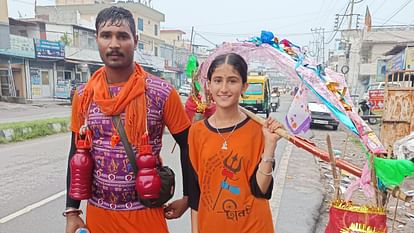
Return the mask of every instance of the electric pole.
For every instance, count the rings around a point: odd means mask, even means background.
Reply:
[[[315,40],[315,42],[311,43],[312,44],[314,43],[316,45],[316,59],[318,64],[320,60],[323,65],[325,62],[325,28],[320,28],[322,27],[318,28],[311,29],[311,31],[315,33],[317,36]],[[320,59],[321,57],[322,59]]]
[[[351,30],[352,26],[353,9],[354,8],[355,0],[351,0],[351,5],[349,17],[349,21],[348,30]]]
[[[325,65],[325,28],[322,28],[322,43],[321,41],[322,45],[322,64]]]
[[[190,53],[193,54],[194,53],[193,48],[193,44],[194,30],[194,26],[192,26],[191,36],[190,45]]]

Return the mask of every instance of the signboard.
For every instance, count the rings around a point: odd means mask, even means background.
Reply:
[[[41,95],[41,86],[40,71],[39,69],[35,69],[31,68],[30,71],[31,89],[33,98],[34,97],[40,97]]]
[[[408,47],[407,49],[406,47],[405,54],[405,66],[407,70],[414,69],[414,47]]]
[[[37,58],[61,59],[65,59],[65,47],[63,43],[61,42],[50,41],[46,40],[34,39],[36,55]]]
[[[58,81],[56,85],[55,93],[55,97],[58,98],[69,99],[70,97],[70,90],[71,90],[69,81]]]
[[[369,102],[371,107],[371,111],[375,114],[377,114],[381,115],[384,109],[384,93],[385,93],[384,89],[376,89],[372,90],[369,90],[368,95],[369,93]]]
[[[377,62],[377,71],[376,80],[377,82],[381,82],[385,80],[387,69],[387,64],[388,60],[384,59],[378,59]]]
[[[405,55],[404,51],[401,51],[401,52],[395,55],[388,61],[387,66],[387,72],[393,72],[402,70],[405,68],[404,63],[404,59]]]
[[[33,40],[28,38],[14,35],[10,35],[10,47],[11,48],[7,49],[0,48],[0,54],[14,56],[29,58],[35,58],[35,51],[33,43]]]

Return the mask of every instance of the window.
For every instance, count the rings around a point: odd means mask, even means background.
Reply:
[[[81,47],[80,46],[80,38],[79,31],[78,29],[74,29],[73,31],[74,35],[73,38],[74,36],[73,42],[73,46],[77,48]]]
[[[70,71],[65,71],[64,74],[64,79],[67,80],[71,80],[72,78],[72,72]]]
[[[156,23],[154,26],[154,35],[157,36],[158,36],[158,26]]]
[[[97,49],[97,45],[95,35],[95,33],[91,31],[89,31],[88,34],[87,39],[88,37],[88,48],[91,49]]]
[[[249,83],[248,89],[246,90],[245,94],[250,95],[259,95],[263,94],[263,85],[260,83]]]
[[[49,71],[41,71],[42,79],[42,85],[49,85]]]
[[[144,22],[142,18],[138,18],[138,20],[137,24],[138,30],[143,31],[144,29],[142,28],[144,28],[143,24],[144,26]]]
[[[144,44],[141,42],[139,42],[138,45],[139,50],[144,50]]]
[[[154,47],[154,55],[157,56],[158,56],[158,47]]]

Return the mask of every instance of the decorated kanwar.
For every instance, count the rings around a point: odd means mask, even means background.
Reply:
[[[229,232],[274,232],[269,215],[268,198],[273,187],[272,170],[274,166],[274,154],[268,150],[276,148],[277,141],[282,138],[299,147],[331,165],[335,189],[329,212],[329,221],[325,229],[325,233],[348,233],[352,232],[379,233],[387,232],[387,218],[393,218],[385,211],[390,196],[404,202],[410,202],[413,198],[398,189],[405,178],[414,175],[414,160],[394,159],[387,156],[387,151],[375,133],[359,114],[357,109],[353,104],[344,75],[318,64],[309,57],[306,50],[286,39],[279,40],[272,32],[262,31],[260,37],[254,37],[244,41],[224,43],[215,49],[199,67],[193,56],[189,58],[189,67],[194,67],[190,73],[193,89],[192,94],[186,104],[186,111],[193,123],[189,135],[189,154],[193,178],[192,185],[195,190],[189,197],[192,210],[192,231],[201,233],[222,231]],[[265,119],[253,113],[261,111],[268,117],[269,113],[258,105],[253,107],[243,104],[246,95],[253,95],[247,79],[251,64],[258,64],[269,69],[276,70],[297,84],[291,105],[284,116],[286,128],[271,118]],[[310,129],[311,121],[311,114],[307,106],[307,98],[310,94],[315,97],[339,123],[342,129],[352,136],[362,148],[365,165],[361,167],[341,158],[335,158],[329,134],[327,138],[328,150],[323,149],[310,140],[299,136]],[[340,191],[339,183],[342,176],[340,170],[357,178],[344,193]],[[361,189],[367,202],[361,203],[352,202],[353,193]]]

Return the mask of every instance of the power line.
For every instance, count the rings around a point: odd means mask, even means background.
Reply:
[[[218,47],[217,44],[216,44],[205,37],[199,33],[195,31],[194,31],[196,35],[200,36],[202,38],[206,41],[215,46],[216,47]]]
[[[410,3],[412,2],[412,0],[408,0],[405,4],[402,5],[399,9],[394,12],[392,16],[387,19],[382,25],[384,25],[388,22],[402,10]]]
[[[258,32],[246,33],[230,33],[216,32],[204,31],[200,31],[198,30],[197,32],[210,35],[210,36],[227,37],[250,37],[258,34],[256,33]],[[315,33],[309,32],[299,32],[297,33],[286,33],[278,34],[274,35],[277,37],[294,36],[311,35]],[[324,31],[327,32],[335,32],[333,31]]]
[[[333,35],[328,41],[326,44],[330,44],[332,42],[340,28],[343,22],[347,11],[351,3],[350,2],[348,3],[343,16],[342,17],[342,18],[338,26]]]
[[[377,11],[378,13],[378,10],[382,8],[385,4],[385,1],[387,0],[384,0],[384,3],[380,4],[379,7],[378,7],[372,12],[373,16]]]
[[[323,9],[325,5],[325,0],[323,0],[320,8],[315,21],[319,24],[320,18],[323,11]]]

